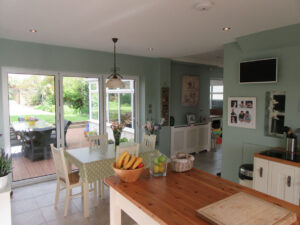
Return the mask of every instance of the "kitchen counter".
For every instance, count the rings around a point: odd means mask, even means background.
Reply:
[[[260,158],[284,164],[293,166],[298,167],[300,168],[300,162],[297,162],[284,159],[279,158],[266,155],[260,154],[270,150],[272,150],[281,152],[286,153],[286,150],[283,148],[272,148],[268,150],[267,150],[257,153],[254,154],[254,157]],[[300,156],[300,152],[299,152],[294,153]]]
[[[297,206],[235,183],[207,173],[203,171],[196,169],[183,173],[178,173],[172,172],[168,167],[168,173],[166,177],[155,178],[150,175],[147,169],[137,182],[131,183],[124,183],[120,181],[118,177],[114,176],[105,179],[105,181],[110,187],[110,200],[111,204],[110,213],[111,224],[117,225],[121,224],[121,208],[138,223],[143,224],[176,224],[180,225],[189,224],[208,224],[196,215],[196,210],[225,198],[239,192],[245,192],[295,212],[300,222],[300,208]]]

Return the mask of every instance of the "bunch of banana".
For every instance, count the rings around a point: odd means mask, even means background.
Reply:
[[[137,157],[133,155],[130,155],[128,151],[124,151],[119,157],[116,162],[116,168],[120,169],[124,169],[126,170],[131,169],[142,168],[143,166],[143,159],[141,157]]]

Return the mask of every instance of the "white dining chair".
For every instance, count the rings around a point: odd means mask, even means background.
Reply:
[[[156,141],[156,135],[146,135],[144,132],[142,139],[142,147],[144,147],[150,149],[155,149]]]
[[[127,151],[131,154],[134,154],[137,158],[139,154],[139,152],[140,144],[135,144],[137,145],[131,146],[122,147],[118,146],[116,148],[116,161],[122,153],[126,151]]]
[[[93,149],[99,149],[104,146],[107,146],[108,142],[108,134],[106,133],[107,134],[99,135],[93,135],[88,137],[89,145],[90,148]]]
[[[80,181],[79,171],[70,172],[70,174],[68,171],[66,161],[64,154],[64,150],[62,148],[60,149],[55,148],[53,144],[51,144],[51,149],[55,167],[57,179],[57,184],[55,200],[55,208],[57,208],[59,197],[59,195],[60,191],[66,189],[66,194],[64,210],[64,216],[67,216],[70,198],[72,198],[81,195],[82,197],[83,189],[80,193],[76,194],[72,194],[72,189],[78,187],[79,187],[83,188],[81,180]],[[89,192],[94,191],[94,205],[96,208],[97,204],[97,186],[95,182],[94,184],[94,188],[90,190],[89,191]]]

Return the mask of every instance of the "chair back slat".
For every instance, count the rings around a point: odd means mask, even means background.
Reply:
[[[55,145],[51,144],[51,149],[54,162],[57,178],[63,180],[66,184],[70,184],[69,181],[68,171],[65,158],[64,152],[63,148],[58,149],[53,146]]]
[[[93,135],[88,137],[89,143],[89,147],[93,149],[100,148],[104,146],[107,146],[108,142],[108,134],[104,134],[102,135]]]
[[[116,148],[116,161],[122,153],[126,151],[127,151],[131,154],[134,154],[137,158],[139,154],[139,152],[140,144],[136,144],[135,146],[126,147],[122,147],[118,146]]]
[[[143,134],[142,142],[142,146],[149,149],[155,149],[156,139],[156,135],[149,135]]]

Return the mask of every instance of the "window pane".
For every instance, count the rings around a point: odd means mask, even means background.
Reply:
[[[213,88],[212,92],[217,93],[215,92],[219,93],[223,93],[223,86],[219,85],[221,86],[213,86],[212,90]]]
[[[130,81],[126,81],[122,80],[124,84],[124,87],[120,89],[130,89]]]
[[[223,94],[213,94],[212,97],[213,100],[223,100]]]
[[[125,94],[120,94],[121,116],[121,122],[126,124],[126,127],[132,127],[132,116],[131,99],[131,94],[127,93]]]
[[[97,83],[92,83],[91,85],[91,89],[92,91],[96,91],[97,89]]]
[[[91,101],[92,115],[92,119],[97,120],[98,120],[98,114],[99,106],[98,101],[99,103],[99,98],[98,93],[91,93]]]
[[[109,95],[109,122],[118,122],[118,94],[114,93],[110,94]]]

